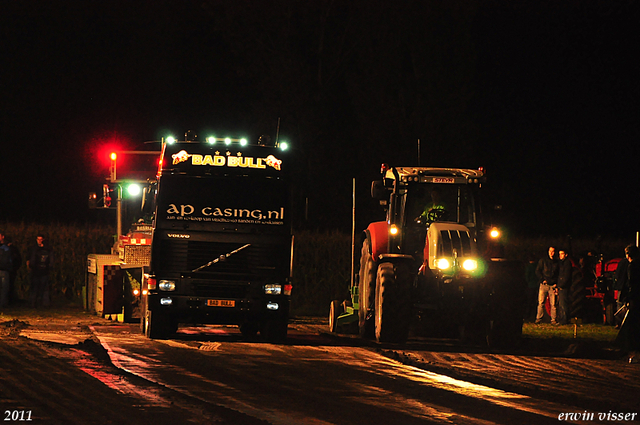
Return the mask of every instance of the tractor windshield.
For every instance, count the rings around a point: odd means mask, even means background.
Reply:
[[[456,222],[471,227],[475,227],[476,218],[474,200],[470,185],[463,184],[441,184],[424,183],[412,185],[407,192],[405,208],[408,225],[427,225],[436,221]]]

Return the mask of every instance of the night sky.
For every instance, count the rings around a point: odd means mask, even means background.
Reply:
[[[421,162],[424,166],[486,168],[485,206],[502,205],[501,218],[513,233],[562,236],[631,235],[640,229],[640,193],[637,174],[640,133],[640,75],[637,58],[640,45],[640,1],[511,1],[215,1],[14,1],[0,0],[0,139],[0,221],[22,219],[41,222],[98,220],[98,212],[87,210],[87,192],[99,190],[108,170],[107,151],[115,146],[125,149],[152,149],[150,141],[189,130],[256,139],[261,133],[275,137],[280,118],[280,138],[291,142],[295,177],[294,202],[299,227],[350,230],[351,178],[357,177],[360,221],[381,218],[366,195],[382,164],[417,165],[417,139],[421,141]],[[302,221],[302,204],[309,198],[309,221]]]

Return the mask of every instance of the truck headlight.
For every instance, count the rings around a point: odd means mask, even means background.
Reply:
[[[471,259],[467,259],[463,261],[462,266],[464,270],[469,271],[474,271],[478,269],[478,264],[477,260]]]
[[[451,264],[449,260],[445,258],[444,258],[437,259],[436,264],[436,266],[441,270],[446,270],[450,268],[451,266]]]
[[[282,292],[282,285],[278,284],[267,284],[264,286],[264,290],[265,294],[270,295],[280,295]]]
[[[173,291],[177,288],[176,287],[175,281],[169,280],[160,280],[158,286],[159,289],[163,291]]]

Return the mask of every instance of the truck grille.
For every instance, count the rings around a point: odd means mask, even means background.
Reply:
[[[193,294],[200,297],[228,299],[240,299],[247,297],[249,286],[247,283],[231,283],[194,280],[191,281]]]
[[[241,280],[249,281],[258,278],[264,279],[276,274],[281,275],[288,266],[287,258],[282,255],[289,251],[283,246],[264,244],[251,244],[250,246],[226,258],[198,271],[197,274],[218,279]],[[243,246],[243,243],[211,242],[180,240],[161,240],[159,245],[158,258],[154,260],[156,272],[160,271],[188,273],[210,262]]]

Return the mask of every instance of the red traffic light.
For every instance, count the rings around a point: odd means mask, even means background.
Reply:
[[[110,155],[110,159],[113,161],[115,161],[117,158],[117,154],[114,152],[113,151]]]

